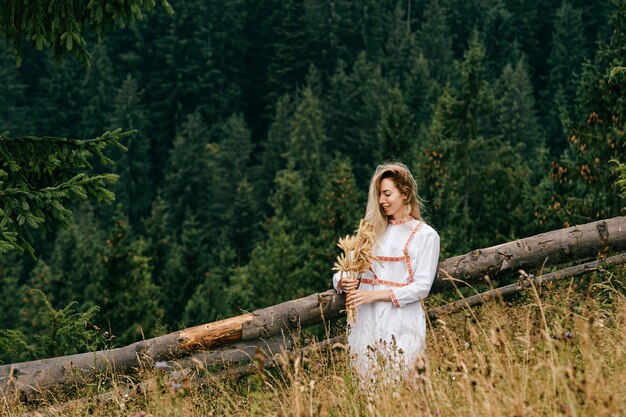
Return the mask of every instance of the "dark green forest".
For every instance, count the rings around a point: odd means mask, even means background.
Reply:
[[[626,118],[626,78],[622,73],[609,77],[612,68],[626,64],[626,1],[433,0],[383,1],[270,0],[248,1],[172,0],[173,16],[155,8],[130,27],[106,34],[100,41],[86,33],[90,65],[78,57],[56,58],[54,51],[40,51],[25,41],[19,67],[11,48],[0,49],[0,137],[4,140],[31,136],[88,139],[122,128],[121,148],[106,147],[103,158],[93,158],[90,173],[120,175],[108,188],[116,194],[110,205],[90,198],[74,203],[67,228],[30,228],[34,256],[7,249],[0,256],[0,329],[12,329],[0,332],[0,363],[131,342],[175,329],[223,318],[330,288],[337,238],[353,231],[364,213],[368,180],[376,166],[387,159],[405,162],[416,175],[427,221],[441,234],[442,258],[555,229],[619,215],[624,204],[617,181],[624,158]],[[71,335],[58,335],[66,320],[78,323]],[[67,349],[49,342],[74,336]],[[25,348],[27,342],[47,342],[48,349]]]

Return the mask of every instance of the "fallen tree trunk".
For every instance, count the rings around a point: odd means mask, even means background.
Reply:
[[[239,316],[190,328],[116,349],[0,366],[0,392],[6,392],[9,385],[25,398],[34,398],[47,390],[77,383],[102,372],[130,373],[135,369],[155,361],[187,356],[200,349],[211,349],[241,341],[270,338],[274,335],[296,331],[300,327],[304,327],[321,322],[323,318],[330,319],[336,318],[345,307],[345,298],[330,290],[325,292],[290,301]],[[473,282],[486,275],[493,279],[521,268],[531,270],[544,264],[549,265],[596,257],[598,253],[626,249],[626,217],[615,218],[555,231],[476,251],[442,261],[439,266],[444,272],[434,281],[433,292],[452,286],[452,281],[441,277],[447,275],[460,282]]]
[[[457,286],[463,282],[471,283],[479,281],[486,275],[491,279],[521,269],[529,270],[540,267],[544,264],[549,265],[556,265],[583,259],[596,258],[599,253],[616,252],[626,250],[626,217],[622,216],[549,232],[484,249],[477,249],[467,254],[450,258],[440,262],[439,269],[445,271],[457,281]],[[432,291],[439,291],[453,287],[452,281],[440,273],[433,284]]]
[[[206,379],[213,380],[217,376],[237,377],[257,371],[261,368],[271,368],[278,365],[276,358],[277,353],[295,353],[306,354],[316,349],[326,350],[337,344],[345,341],[345,334],[298,350],[294,349],[289,338],[284,338],[280,340],[267,341],[259,339],[252,343],[239,342],[226,349],[199,352],[170,364],[175,369],[182,369],[186,375],[192,375],[191,370],[200,371],[209,371],[206,377],[194,377],[195,381],[200,383]],[[519,292],[534,285],[539,286],[544,283],[556,280],[575,276],[590,272],[600,267],[622,264],[626,262],[626,252],[603,260],[595,261],[553,272],[535,278],[522,280],[512,284],[465,298],[443,306],[431,309],[427,311],[430,320],[435,320],[443,316],[452,314],[461,310],[490,301],[495,298]],[[147,389],[153,389],[154,383],[149,380],[137,385],[135,391],[143,392]],[[97,396],[101,401],[109,401],[121,393],[110,392]],[[212,376],[210,372],[213,367],[224,368]],[[129,389],[121,394],[130,394]]]
[[[603,260],[594,261],[556,271],[530,279],[521,280],[515,283],[484,292],[468,297],[462,299],[446,305],[428,310],[428,315],[431,320],[435,320],[440,317],[458,312],[460,310],[484,303],[494,299],[519,292],[532,286],[539,286],[544,283],[564,278],[572,277],[593,271],[600,267],[615,265],[626,263],[626,252]]]
[[[241,341],[268,339],[275,335],[283,333],[288,337],[290,333],[295,333],[299,328],[318,323],[329,313],[329,318],[338,316],[340,311],[345,305],[345,299],[332,290],[323,293],[315,294],[243,315],[187,329],[139,342],[123,347],[107,350],[0,366],[0,393],[13,389],[25,400],[37,399],[48,391],[76,384],[83,384],[98,374],[114,372],[119,373],[131,373],[136,369],[151,364],[156,361],[183,357],[201,349],[211,349]]]
[[[331,339],[327,339],[299,348],[294,347],[288,339],[281,341],[266,342],[258,340],[253,343],[238,343],[227,349],[214,351],[200,352],[188,357],[170,364],[171,370],[179,373],[178,380],[189,379],[196,384],[211,384],[224,378],[235,379],[255,372],[259,372],[279,366],[279,355],[294,356],[292,355],[306,356],[315,351],[325,352],[345,342],[345,335],[341,335]],[[34,417],[54,415],[61,415],[68,411],[79,409],[89,403],[97,403],[101,404],[115,402],[123,407],[126,402],[135,400],[136,395],[145,395],[156,390],[158,385],[156,376],[134,384],[121,384],[114,390],[91,396],[87,398],[82,398],[34,409],[25,414]],[[215,365],[223,368],[214,373],[205,372]]]
[[[432,320],[449,315],[470,307],[486,303],[494,299],[517,293],[532,286],[538,287],[545,283],[561,279],[574,277],[605,267],[626,263],[626,252],[605,259],[589,262],[527,279],[520,280],[515,283],[467,297],[445,305],[427,310],[428,317]],[[282,344],[270,344],[248,345],[241,349],[230,349],[222,351],[207,351],[198,353],[175,363],[181,368],[196,368],[203,369],[205,365],[212,366],[222,364],[225,368],[250,359],[260,352],[264,360],[264,367],[271,367],[276,366],[275,355],[285,349],[291,352],[296,352],[289,346],[289,341],[285,340]],[[345,334],[303,348],[300,353],[307,354],[316,349],[326,350],[337,343],[345,342]],[[228,375],[236,375],[240,376],[255,370],[246,365],[241,365],[224,371]],[[246,367],[249,371],[245,371]]]
[[[254,344],[239,343],[226,350],[206,351],[197,353],[174,363],[173,368],[182,370],[185,375],[189,375],[197,383],[210,383],[218,377],[237,378],[256,372],[280,366],[277,354],[295,354],[306,355],[315,350],[324,351],[345,342],[345,334],[331,339],[324,340],[296,351],[287,339],[282,342],[266,342],[259,340]],[[572,277],[593,271],[600,267],[622,264],[626,262],[626,252],[603,260],[594,261],[556,271],[530,279],[525,279],[518,282],[458,300],[440,307],[430,309],[426,312],[431,321],[477,305],[483,304],[497,298],[516,293],[533,286],[537,287],[545,283],[560,279]],[[90,399],[103,403],[115,401],[123,403],[129,395],[154,391],[156,383],[153,378],[142,382],[133,387],[101,394]],[[30,414],[41,416],[61,412],[86,400],[80,399],[53,406],[48,406],[43,409],[35,410]],[[198,371],[209,371],[214,365],[225,368],[213,375],[197,375]]]

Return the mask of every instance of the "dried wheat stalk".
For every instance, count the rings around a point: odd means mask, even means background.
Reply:
[[[336,261],[332,270],[339,271],[342,278],[346,276],[352,279],[359,279],[362,273],[366,272],[371,265],[372,251],[375,238],[374,225],[361,220],[359,228],[356,235],[348,235],[344,238],[340,238],[337,245],[342,249],[343,253],[338,256]],[[356,312],[353,306],[346,306],[348,324],[353,325],[356,321]]]

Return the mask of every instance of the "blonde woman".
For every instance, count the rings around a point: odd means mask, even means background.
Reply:
[[[422,220],[421,213],[422,206],[417,193],[417,184],[407,167],[400,163],[387,163],[377,167],[370,183],[365,220],[375,226],[376,238],[373,250],[373,260],[370,270],[361,277],[360,282],[335,274],[333,278],[334,287],[339,292],[347,292],[346,302],[356,307],[356,323],[349,328],[348,341],[355,368],[364,377],[379,380],[377,373],[389,371],[404,374],[424,352],[426,332],[425,314],[420,301],[428,295],[437,270],[439,251],[439,237],[436,231]],[[390,375],[394,380],[400,375]]]

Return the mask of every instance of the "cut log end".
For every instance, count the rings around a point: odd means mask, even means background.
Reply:
[[[212,323],[196,326],[180,331],[177,342],[182,350],[187,351],[193,351],[203,349],[208,349],[233,343],[241,340],[242,336],[242,329],[244,324],[253,320],[255,314],[249,313],[244,315],[231,318]]]

